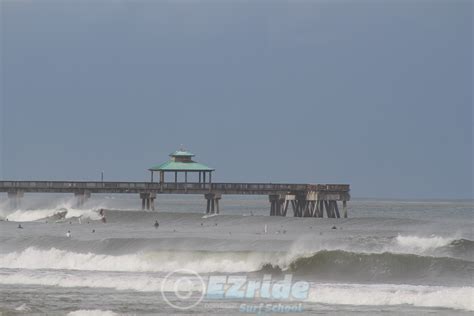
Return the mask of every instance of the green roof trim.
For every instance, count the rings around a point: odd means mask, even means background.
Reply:
[[[151,167],[151,168],[147,170],[154,171],[213,171],[216,170],[200,163],[194,162],[181,162],[169,161],[159,165]]]
[[[182,150],[177,150],[169,155],[169,156],[174,157],[193,157],[196,156],[192,153],[188,151]]]

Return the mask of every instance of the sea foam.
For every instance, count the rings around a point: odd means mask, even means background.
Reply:
[[[178,267],[195,271],[200,273],[207,272],[225,272],[258,271],[265,262],[278,262],[277,255],[273,253],[235,252],[174,252],[170,251],[150,252],[112,256],[103,254],[71,252],[54,248],[43,250],[34,247],[30,247],[22,251],[0,254],[0,268],[21,269],[55,269],[99,271],[155,272],[173,271]]]
[[[88,218],[92,220],[100,220],[101,218],[96,209],[77,209],[69,207],[57,207],[59,208],[54,208],[31,210],[18,210],[14,211],[6,216],[6,219],[10,221],[22,222],[26,222],[35,221],[55,216],[57,214],[66,211],[65,218],[70,218],[77,217]]]
[[[67,316],[111,316],[120,315],[112,311],[96,310],[76,310],[78,311],[73,311],[68,313]]]
[[[408,235],[409,236],[398,235],[395,239],[396,245],[400,251],[404,252],[415,253],[421,253],[438,248],[446,246],[453,242],[457,238],[453,237],[443,237],[434,235],[427,237],[414,236]]]
[[[313,302],[325,304],[364,306],[409,305],[423,307],[435,307],[457,309],[472,311],[474,310],[474,287],[455,287],[433,286],[385,284],[317,284],[312,286],[308,300]]]
[[[409,305],[421,307],[430,307],[445,308],[474,311],[474,287],[468,286],[464,287],[430,286],[398,284],[355,284],[311,283],[309,295],[305,301],[323,304],[365,306],[380,306]],[[171,291],[175,290],[174,283],[165,282],[163,287],[163,278],[151,275],[143,275],[117,274],[91,272],[87,273],[81,272],[73,273],[44,271],[40,273],[36,271],[20,271],[0,277],[0,284],[13,284],[55,286],[67,288],[78,287],[101,288],[108,288],[118,290],[130,290],[142,292]],[[206,290],[204,288],[196,288],[197,283],[193,283],[192,291]],[[71,314],[75,315],[96,315],[94,314]],[[203,281],[206,285],[206,277]]]

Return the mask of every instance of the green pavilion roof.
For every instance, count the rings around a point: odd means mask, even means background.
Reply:
[[[214,171],[214,169],[207,166],[203,164],[193,161],[192,158],[196,155],[184,149],[180,149],[168,155],[172,158],[170,160],[161,164],[152,167],[147,170],[152,171],[174,171],[181,172],[185,171],[198,172],[203,171],[207,172]]]
[[[149,170],[152,171],[214,171],[214,169],[207,166],[203,164],[195,162],[182,162],[168,161],[166,162],[156,166],[151,167]]]

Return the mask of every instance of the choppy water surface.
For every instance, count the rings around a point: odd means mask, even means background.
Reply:
[[[71,208],[72,202],[56,196],[38,195],[27,198],[20,210],[9,210],[6,196],[0,202],[0,291],[0,311],[9,314],[56,314],[60,315],[129,314],[245,314],[242,305],[257,306],[261,303],[296,305],[301,303],[304,313],[358,312],[362,314],[394,313],[415,314],[425,313],[468,314],[474,310],[473,272],[474,268],[473,205],[471,201],[402,201],[358,200],[349,202],[349,219],[269,217],[268,198],[223,197],[221,216],[203,217],[204,199],[200,196],[159,196],[157,212],[138,211],[139,200],[118,196],[96,196],[81,209]],[[197,273],[206,283],[211,276],[245,276],[249,279],[262,280],[264,275],[271,275],[274,283],[290,273],[294,281],[302,280],[310,283],[309,295],[303,300],[278,300],[261,298],[205,299],[191,309],[184,311],[173,308],[163,299],[162,292],[169,293],[174,291],[173,283],[182,276],[193,278],[192,274],[176,274],[163,283],[167,275],[177,269],[186,269]],[[98,211],[101,207],[106,209],[106,223],[102,222]],[[157,230],[153,225],[156,219],[161,224]],[[199,298],[201,288],[191,294]],[[66,218],[60,219],[57,212],[65,213]],[[71,238],[66,237],[66,231],[71,231]]]

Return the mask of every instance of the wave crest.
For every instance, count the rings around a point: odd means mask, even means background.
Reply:
[[[10,221],[23,222],[39,221],[37,220],[49,219],[74,218],[88,218],[92,220],[100,220],[101,218],[96,209],[78,209],[72,208],[67,205],[65,207],[61,207],[52,209],[24,210],[19,210],[13,211],[4,218]]]
[[[185,251],[157,251],[123,255],[107,255],[103,254],[71,252],[54,248],[43,250],[34,247],[30,247],[22,251],[0,255],[0,268],[19,269],[62,269],[71,270],[104,271],[147,272],[164,272],[173,271],[178,267],[195,271],[199,273],[214,272],[243,272],[259,270],[263,263],[275,261],[282,265],[286,264],[278,261],[279,253],[241,252],[225,252]]]
[[[296,274],[309,275],[322,279],[343,280],[368,280],[373,281],[402,280],[413,280],[428,279],[435,280],[449,275],[450,278],[455,278],[464,283],[469,281],[471,276],[474,271],[474,262],[459,259],[446,257],[435,257],[410,254],[388,253],[358,253],[339,250],[322,250],[308,257],[300,257],[290,263],[288,270]]]
[[[52,269],[98,271],[151,272],[164,272],[173,271],[178,267],[195,271],[199,273],[222,272],[232,273],[245,272],[279,273],[288,271],[298,275],[308,276],[312,279],[325,280],[364,281],[406,281],[410,283],[422,280],[454,282],[461,284],[469,284],[474,268],[474,262],[456,258],[423,256],[411,254],[389,253],[362,253],[339,250],[324,250],[305,256],[274,252],[253,252],[247,251],[237,252],[177,251],[156,251],[122,255],[107,255],[103,254],[71,252],[54,248],[43,250],[34,247],[30,247],[22,251],[0,254],[0,268],[17,269]]]
[[[410,252],[417,253],[438,248],[443,247],[450,244],[456,238],[450,238],[438,236],[423,237],[415,236],[408,236],[398,235],[395,240],[397,245],[402,248]]]

